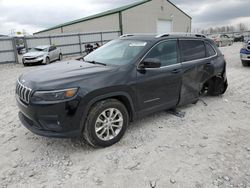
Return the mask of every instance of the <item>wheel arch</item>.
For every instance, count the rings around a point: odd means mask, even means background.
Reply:
[[[82,117],[81,124],[81,131],[83,131],[86,119],[90,110],[93,105],[100,101],[110,99],[115,99],[121,102],[126,108],[128,112],[130,121],[134,121],[132,120],[136,119],[136,115],[134,105],[131,97],[128,93],[124,92],[113,92],[111,93],[110,93],[102,95],[95,97],[89,101],[85,108],[84,113]]]

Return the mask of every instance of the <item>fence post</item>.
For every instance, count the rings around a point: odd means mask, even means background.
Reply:
[[[51,46],[52,45],[51,36],[49,36],[49,40]]]
[[[16,41],[14,37],[12,37],[12,42],[13,50],[16,64],[17,63],[19,63],[17,52],[16,45]]]
[[[104,33],[100,32],[101,38],[101,45],[103,45],[103,34]]]
[[[27,52],[28,52],[28,48],[27,39],[24,35],[24,38],[23,39],[26,51]]]
[[[80,53],[82,56],[82,45],[80,33],[78,33],[79,42],[80,48]]]

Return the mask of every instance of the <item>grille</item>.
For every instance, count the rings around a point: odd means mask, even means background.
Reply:
[[[17,80],[16,90],[16,94],[19,96],[20,100],[24,101],[25,103],[29,103],[31,94],[32,93],[32,89],[29,88],[25,86],[18,81]]]
[[[25,57],[26,60],[35,60],[37,58],[35,57]]]

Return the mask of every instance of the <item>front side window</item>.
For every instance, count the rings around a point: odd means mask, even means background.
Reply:
[[[166,66],[173,65],[178,63],[177,56],[177,40],[170,40],[168,41],[162,42],[154,47],[152,49],[147,55],[145,58],[154,58],[160,60],[162,68],[164,66]]]
[[[182,56],[182,60],[183,62],[197,60],[202,59],[206,57],[206,53],[205,49],[204,42],[200,40],[180,40],[180,47]]]
[[[94,61],[107,64],[110,65],[122,65],[130,63],[145,47],[148,43],[146,41],[136,40],[114,40],[112,41],[107,43],[101,47],[84,57],[85,62],[86,61]]]

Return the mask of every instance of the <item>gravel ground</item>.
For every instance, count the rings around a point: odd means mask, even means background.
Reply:
[[[250,68],[241,67],[239,56],[240,42],[230,47],[221,48],[228,62],[228,71],[229,88],[225,95],[220,97],[203,97],[197,104],[180,107],[180,111],[185,112],[185,118],[180,118],[165,112],[160,112],[130,124],[124,138],[117,144],[111,147],[103,149],[94,149],[84,144],[79,139],[56,139],[37,136],[25,129],[20,123],[17,116],[18,111],[14,97],[15,81],[21,73],[37,68],[37,66],[25,67],[18,65],[0,65],[0,72],[1,87],[0,96],[0,187],[117,187],[121,188],[126,187],[142,188],[146,187],[201,188],[219,187],[224,188],[233,187],[250,188],[250,97]]]

